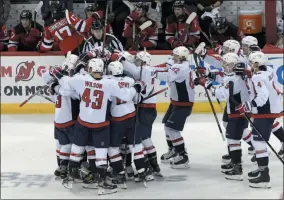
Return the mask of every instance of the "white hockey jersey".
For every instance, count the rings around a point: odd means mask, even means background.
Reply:
[[[124,101],[120,99],[117,97],[112,97],[111,111],[112,121],[122,121],[132,117],[135,116],[135,108],[134,104],[132,100],[128,101]],[[124,77],[118,77],[110,76],[111,79],[115,80],[120,88],[132,88],[135,82],[132,78],[126,76]]]
[[[79,113],[79,96],[74,92],[69,94],[71,95],[69,96],[63,96],[55,94],[56,95],[51,95],[51,96],[55,103],[55,112],[54,121],[55,127],[60,128],[65,128],[75,124],[76,121]],[[52,78],[53,79],[52,75],[51,77],[48,71],[43,74],[43,78],[45,83],[51,82]],[[64,80],[69,79],[68,75],[61,78]]]
[[[143,81],[145,84],[145,89],[142,93],[141,95],[144,99],[145,98],[154,93],[154,87],[155,83],[156,71],[154,67],[147,66],[143,66],[142,69],[141,80],[139,81]],[[141,68],[127,61],[123,61],[122,63],[124,68],[124,72],[132,77],[136,80],[139,80],[140,78],[140,70]],[[139,104],[139,107],[154,108],[156,108],[156,96],[155,96],[146,100]]]
[[[230,99],[232,96],[238,104],[244,103],[248,101],[249,101],[249,96],[245,81],[241,78],[243,77],[233,74],[231,75],[226,75],[223,80],[223,83],[219,86],[213,86],[212,88],[213,92],[218,99],[227,101],[226,102],[226,107],[229,119],[230,118],[234,118],[241,117],[240,113],[239,112],[235,110],[236,106]],[[230,86],[232,89],[231,93],[230,91]]]
[[[283,98],[281,92],[276,88],[274,80],[274,74],[269,71],[259,71],[255,73],[254,73],[251,80],[252,84],[251,85],[252,89],[249,89],[254,92],[250,92],[254,95],[254,97],[251,102],[253,106],[257,108],[258,109],[253,109],[253,118],[277,118],[283,115]]]
[[[105,77],[99,80],[94,79],[90,74],[81,75],[81,74],[70,78],[66,81],[60,78],[59,82],[62,87],[60,87],[58,92],[63,96],[70,96],[75,90],[80,96],[81,101],[80,104],[80,111],[78,119],[78,122],[84,126],[91,128],[98,128],[103,127],[109,125],[110,121],[110,103],[114,96],[124,101],[131,101],[136,93],[136,91],[133,87],[129,88],[120,88],[115,80]]]
[[[191,69],[190,64],[188,61],[186,61],[180,64],[174,64],[169,68],[168,72],[157,72],[157,79],[164,81],[165,81],[169,84],[171,104],[173,105],[180,106],[193,106],[195,93],[194,90],[194,83],[193,81],[194,71]]]

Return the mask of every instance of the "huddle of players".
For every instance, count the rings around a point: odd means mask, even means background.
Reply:
[[[242,181],[243,177],[241,139],[247,142],[250,146],[249,150],[253,151],[254,155],[252,161],[258,163],[258,169],[248,173],[249,185],[256,188],[271,188],[268,164],[269,162],[269,154],[266,144],[264,140],[269,141],[271,131],[281,141],[282,145],[279,155],[283,158],[283,150],[284,132],[283,128],[276,119],[283,115],[283,94],[275,87],[275,76],[271,67],[267,66],[268,62],[265,56],[258,48],[257,39],[251,36],[247,36],[242,41],[242,45],[243,55],[240,54],[240,44],[234,40],[228,40],[223,44],[222,61],[224,72],[224,76],[222,79],[219,75],[212,77],[213,72],[198,70],[206,74],[194,80],[196,85],[201,85],[210,90],[215,94],[216,98],[226,100],[227,102],[223,117],[224,125],[226,129],[226,133],[228,149],[229,154],[222,157],[224,163],[228,163],[221,166],[221,170],[225,175],[225,179]],[[261,137],[253,127],[251,131],[248,128],[248,122],[244,117],[245,114],[253,119],[253,122],[263,136]]]
[[[63,180],[63,185],[68,188],[76,180],[83,178],[83,188],[98,188],[98,194],[106,194],[116,192],[118,187],[126,189],[126,174],[130,177],[135,176],[131,164],[131,151],[134,155],[133,159],[136,170],[136,176],[135,181],[152,181],[155,175],[161,176],[154,144],[151,139],[152,126],[157,114],[156,109],[156,97],[150,95],[154,93],[155,78],[169,82],[171,93],[171,103],[168,113],[164,120],[166,124],[165,128],[166,134],[170,136],[178,153],[172,164],[172,168],[178,168],[189,163],[180,132],[183,128],[186,118],[190,113],[194,101],[193,78],[187,59],[190,51],[184,47],[177,47],[173,52],[172,64],[177,62],[167,72],[162,68],[150,67],[151,55],[145,51],[137,53],[135,59],[126,52],[112,53],[112,59],[117,61],[110,62],[107,67],[107,75],[104,75],[106,58],[102,55],[109,54],[106,49],[98,48],[83,54],[79,57],[72,54],[67,56],[65,63],[59,67],[53,67],[43,75],[44,81],[50,85],[50,90],[56,99],[55,120],[55,139],[57,139],[57,151],[59,168],[55,171],[55,175],[60,176]],[[125,152],[129,151],[128,155],[121,156],[120,146],[124,138],[126,145]],[[108,160],[113,171],[110,182],[107,174]],[[88,165],[83,158],[84,151],[86,150]],[[138,104],[139,113],[135,111],[134,104]],[[186,116],[181,121],[181,115]]]

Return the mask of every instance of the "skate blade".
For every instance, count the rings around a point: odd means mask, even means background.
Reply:
[[[74,181],[62,181],[62,185],[66,188],[70,190],[74,187],[73,186]]]
[[[99,188],[98,195],[103,195],[115,193],[119,190],[117,188],[113,189],[109,189],[111,190],[107,189],[107,190],[102,188]]]
[[[147,184],[145,180],[143,182],[145,188],[147,188]]]
[[[172,163],[171,164],[171,168],[174,169],[186,169],[190,168],[189,163],[182,164],[178,165],[176,165]]]
[[[82,187],[86,189],[98,189],[98,184],[89,184],[83,183]]]
[[[230,160],[228,160],[222,159],[222,163],[227,164],[228,164],[232,161]]]
[[[253,188],[257,188],[270,189],[271,187],[271,183],[269,182],[262,182],[260,183],[249,183],[249,186]]]
[[[239,181],[243,181],[243,175],[225,175],[225,178],[228,180],[234,180]]]

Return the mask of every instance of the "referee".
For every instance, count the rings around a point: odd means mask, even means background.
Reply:
[[[93,22],[91,28],[91,35],[86,41],[81,44],[82,52],[82,53],[87,52],[93,49],[101,46],[102,48],[103,44],[104,30],[103,20],[99,19],[94,21]],[[114,49],[121,51],[123,51],[124,50],[122,44],[114,35],[106,33],[106,37],[105,48],[111,52],[113,52]]]

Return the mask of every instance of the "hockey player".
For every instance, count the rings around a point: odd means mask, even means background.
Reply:
[[[141,137],[134,137],[135,121],[135,109],[133,101],[123,101],[115,96],[112,100],[111,109],[111,126],[110,147],[108,151],[108,154],[110,158],[111,165],[117,176],[112,182],[116,184],[121,188],[126,188],[127,187],[125,182],[126,180],[122,157],[121,157],[120,153],[119,146],[123,138],[126,137],[127,142],[126,143],[132,152],[134,150],[134,161],[136,169],[139,173],[145,172],[143,147]],[[113,61],[108,66],[108,73],[112,79],[116,81],[120,88],[129,88],[134,85],[134,81],[131,77],[123,76],[123,67],[121,63],[117,61]],[[128,166],[126,162],[126,167],[129,168],[131,164],[131,162]],[[133,150],[133,141],[135,142],[134,148]]]
[[[157,161],[157,153],[154,145],[151,139],[152,131],[152,127],[157,115],[156,106],[156,97],[152,97],[144,101],[142,100],[154,92],[155,74],[155,69],[150,66],[151,59],[151,55],[145,51],[141,52],[138,52],[135,58],[135,64],[131,63],[127,61],[125,56],[121,53],[121,57],[118,59],[122,62],[124,69],[124,73],[132,77],[136,80],[140,80],[144,82],[146,87],[145,88],[141,95],[142,99],[138,104],[138,111],[137,115],[138,115],[136,123],[136,137],[140,137],[142,139],[142,143],[146,152],[149,163],[146,159],[147,177],[145,179],[149,181],[155,179],[152,175],[152,170],[155,174],[160,175],[160,168]]]
[[[104,46],[103,45],[103,41],[104,29],[103,20],[96,20],[95,22],[94,20],[91,26],[91,35],[86,41],[81,44],[82,51],[83,53],[94,49],[95,48]],[[115,49],[121,51],[124,49],[120,41],[113,35],[106,33],[105,48],[106,48],[110,51],[112,51]]]
[[[81,33],[89,32],[92,22],[103,17],[103,13],[101,11],[96,12],[95,11],[91,17],[85,20],[80,19],[70,12],[68,12],[68,20],[65,15],[66,6],[64,2],[60,1],[52,0],[50,5],[52,18],[49,23],[45,24],[44,30],[45,28],[44,38],[39,48],[40,51],[49,51],[52,47],[55,41],[60,42],[59,46],[61,50],[65,53],[71,50],[73,54],[79,54],[78,46],[83,42],[84,38]]]
[[[248,112],[253,112],[253,119],[254,126],[261,132],[262,138],[259,134],[255,129],[252,130],[253,138],[252,143],[255,150],[256,158],[259,168],[256,170],[248,173],[250,187],[263,188],[271,188],[268,164],[269,160],[267,148],[265,141],[269,141],[270,136],[275,119],[281,116],[281,112],[283,111],[283,99],[279,90],[275,87],[273,74],[267,70],[267,66],[265,64],[267,60],[262,52],[254,52],[249,55],[249,65],[253,71],[252,79],[251,79],[253,87],[254,93],[254,99],[244,103],[240,105],[236,108],[242,115]]]
[[[136,93],[141,91],[143,89],[141,83],[134,84],[134,87],[128,88],[119,88],[117,82],[103,76],[104,64],[102,60],[97,58],[93,58],[88,63],[88,74],[75,76],[66,81],[61,80],[62,76],[58,71],[54,70],[53,75],[58,78],[61,86],[54,88],[55,91],[63,96],[68,96],[75,91],[81,98],[79,116],[75,125],[74,134],[74,142],[71,148],[71,154],[69,164],[68,176],[64,181],[64,185],[68,186],[70,182],[72,183],[79,169],[79,162],[85,146],[87,145],[88,141],[91,142],[96,154],[96,169],[94,179],[97,179],[99,188],[98,195],[117,192],[117,186],[106,183],[107,159],[107,154],[109,146],[110,136],[110,126],[108,104],[112,97],[117,97],[125,101],[130,101]]]
[[[7,49],[8,44],[9,40],[9,36],[7,28],[5,24],[0,24],[0,52],[2,51],[6,51]]]
[[[173,9],[174,15],[169,16],[167,19],[167,23],[165,31],[167,41],[171,47],[173,49],[179,46],[193,46],[197,45],[200,37],[200,26],[199,26],[197,18],[196,18],[192,21],[190,25],[188,25],[185,23],[190,13],[186,10],[184,1],[175,1],[173,5]]]
[[[194,103],[194,91],[193,72],[189,66],[190,64],[187,60],[189,55],[189,51],[185,46],[181,46],[173,49],[173,58],[174,64],[169,68],[168,72],[157,72],[157,77],[155,78],[168,82],[170,89],[170,99],[171,97],[170,105],[163,119],[165,133],[170,139],[171,143],[169,146],[173,148],[168,151],[174,150],[177,155],[173,159],[171,162],[171,168],[189,168],[189,164],[188,155],[185,149],[185,146],[183,138],[180,133],[183,129],[187,118],[192,112],[192,107]]]
[[[158,37],[158,32],[157,23],[148,17],[147,18],[147,13],[150,7],[146,4],[148,3],[140,2],[136,4],[135,5],[135,10],[129,14],[125,20],[125,24],[123,33],[123,37],[125,37],[127,41],[126,45],[127,45],[126,49],[132,48],[130,49],[134,50],[137,48],[134,40],[132,39],[136,36],[134,35],[137,34],[138,40],[138,49],[155,49],[157,45]],[[138,27],[147,21],[152,21],[152,25],[149,27],[141,31]]]
[[[20,14],[20,19],[21,23],[17,24],[12,30],[12,31],[8,46],[8,51],[32,51],[36,50],[36,47],[38,43],[42,38],[43,28],[39,23],[33,21],[32,18],[32,12],[29,10],[23,10]]]
[[[225,76],[222,85],[221,84],[213,86],[212,81],[211,81],[204,77],[200,77],[195,79],[194,81],[196,85],[202,85],[208,89],[213,88],[216,98],[227,101],[226,112],[228,117],[226,129],[226,134],[229,152],[231,159],[231,163],[223,165],[221,167],[222,172],[225,173],[225,178],[233,180],[243,180],[242,173],[243,175],[241,160],[242,153],[241,144],[241,139],[245,130],[248,126],[248,121],[235,110],[235,106],[246,102],[249,100],[249,96],[248,91],[245,86],[245,82],[242,76],[235,73],[234,69],[236,65],[240,65],[245,68],[244,64],[239,62],[239,58],[237,54],[233,53],[227,53],[222,57]],[[234,98],[235,102],[230,99]]]

